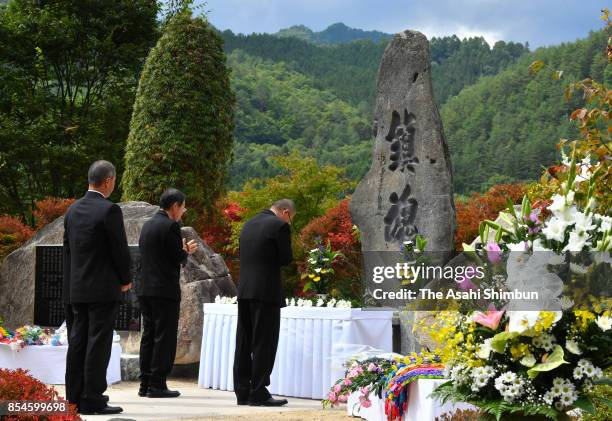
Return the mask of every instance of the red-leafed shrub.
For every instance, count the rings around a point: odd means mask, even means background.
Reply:
[[[72,199],[65,199],[50,197],[35,202],[35,208],[32,213],[36,222],[36,228],[39,229],[52,222],[65,214],[68,208],[76,200]]]
[[[329,241],[333,250],[341,252],[344,256],[334,266],[335,273],[331,294],[348,298],[356,298],[361,296],[361,280],[362,258],[360,241],[353,227],[353,222],[349,210],[350,199],[344,199],[335,206],[331,208],[322,216],[311,220],[302,230],[299,237],[300,245],[306,252],[302,258],[297,263],[298,269],[301,273],[305,271],[307,264],[306,260],[308,256],[307,251],[315,246],[317,239],[321,239],[324,245]]]
[[[234,202],[230,202],[226,197],[217,202],[219,203],[213,208],[219,210],[214,213],[208,213],[205,219],[198,219],[195,224],[195,228],[207,245],[216,252],[222,255],[229,269],[233,280],[237,283],[239,278],[239,260],[238,251],[231,248],[231,223],[239,221],[242,218],[238,215],[241,210],[238,204]]]
[[[496,219],[500,211],[504,210],[507,205],[507,198],[509,198],[516,204],[521,202],[522,198],[526,192],[526,185],[522,184],[500,184],[492,187],[484,194],[474,193],[465,201],[459,201],[456,203],[457,221],[457,230],[455,236],[455,247],[457,251],[462,251],[462,243],[470,243],[478,236],[479,224],[486,219]]]
[[[30,227],[26,225],[19,219],[15,217],[6,215],[0,215],[0,261],[14,250],[18,248],[30,238],[31,238],[34,232]]]
[[[20,369],[14,370],[4,369],[0,369],[0,401],[6,400],[25,401],[60,401],[64,400],[54,388],[46,385],[28,374],[26,370]],[[38,421],[47,420],[51,421],[68,420],[81,420],[74,405],[69,405],[69,409],[68,413],[59,415],[3,416],[2,420],[19,420]]]

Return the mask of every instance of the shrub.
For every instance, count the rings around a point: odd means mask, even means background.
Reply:
[[[223,192],[233,142],[234,116],[234,95],[231,89],[222,38],[204,18],[194,17],[186,10],[174,15],[165,26],[163,35],[148,56],[141,75],[136,97],[125,154],[125,170],[122,182],[124,200],[141,200],[156,204],[161,193],[169,186],[180,188],[187,196],[188,206],[203,211],[210,210]]]
[[[9,400],[60,401],[66,400],[59,396],[59,393],[52,387],[46,385],[28,374],[26,370],[20,369],[14,370],[4,369],[0,369],[0,401]],[[30,416],[3,416],[2,420],[38,421],[47,420],[51,421],[70,420],[81,420],[75,405],[69,404],[69,413],[60,415]]]
[[[216,252],[222,255],[228,267],[233,280],[237,283],[239,278],[239,261],[238,250],[231,246],[231,224],[240,221],[240,215],[241,209],[237,203],[229,201],[226,197],[218,200],[212,212],[202,213],[196,222],[194,227],[206,244]]]
[[[280,174],[274,177],[265,179],[255,179],[247,182],[242,192],[230,192],[229,198],[240,206],[241,210],[239,214],[241,220],[232,224],[232,247],[237,248],[239,235],[244,222],[259,212],[270,207],[274,201],[284,198],[292,199],[295,203],[297,212],[292,224],[292,233],[297,234],[314,218],[324,215],[327,210],[336,205],[338,201],[354,184],[345,178],[343,170],[333,165],[320,166],[314,158],[301,155],[295,151],[288,155],[271,158],[280,169]],[[294,247],[295,255],[301,252]]]
[[[76,200],[72,199],[63,199],[51,197],[46,198],[35,202],[35,208],[32,213],[36,222],[36,228],[39,229],[52,222],[56,219],[64,215],[69,207]]]
[[[480,222],[487,219],[496,219],[500,211],[506,208],[508,198],[515,204],[520,202],[526,191],[526,186],[523,184],[501,184],[491,187],[485,194],[474,193],[465,201],[457,201],[456,205],[457,219],[457,230],[455,236],[455,247],[457,251],[462,251],[462,243],[471,243],[478,235],[478,231]]]
[[[349,210],[350,199],[343,199],[335,206],[327,210],[323,216],[312,219],[301,231],[299,238],[300,247],[304,250],[309,250],[315,247],[318,239],[324,244],[330,243],[332,250],[341,252],[343,257],[338,259],[333,266],[335,272],[331,288],[331,295],[354,299],[360,297],[362,292],[361,274],[362,262],[361,246],[357,232],[353,227],[353,222]],[[303,254],[297,263],[299,273],[304,273],[306,269],[308,254]]]
[[[30,227],[26,225],[19,219],[15,217],[7,215],[0,215],[0,263],[4,257],[19,247],[32,237],[34,232]]]

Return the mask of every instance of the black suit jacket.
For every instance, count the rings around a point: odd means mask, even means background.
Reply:
[[[77,303],[110,302],[121,300],[121,286],[131,283],[130,257],[121,208],[96,192],[88,191],[85,196],[72,204],[65,215],[64,224],[64,285],[63,298],[64,302]]]
[[[141,279],[136,294],[140,296],[148,296],[161,297],[176,300],[181,300],[180,280],[180,264],[186,260],[188,255],[183,249],[180,228],[179,224],[168,217],[164,211],[160,210],[144,224],[140,236],[139,245],[141,256]]]
[[[293,259],[291,245],[291,226],[279,218],[270,210],[264,210],[246,222],[241,232],[239,241],[240,259],[240,274],[238,292],[238,299],[252,299],[277,304],[281,307],[285,307],[285,297],[281,280],[281,267],[289,264]]]

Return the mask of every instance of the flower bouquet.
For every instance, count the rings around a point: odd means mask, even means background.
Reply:
[[[323,245],[320,239],[317,239],[317,246],[309,251],[306,272],[302,274],[302,279],[307,279],[302,292],[307,292],[313,290],[318,294],[327,294],[334,272],[333,264],[339,259],[343,257],[342,253],[332,250],[331,244],[328,240],[327,245]]]
[[[330,299],[324,299],[319,297],[307,298],[297,298],[286,298],[286,306],[291,307],[315,307],[338,308],[353,308],[353,303],[349,300],[332,298]],[[229,297],[221,296],[217,295],[215,299],[215,304],[237,304],[237,296]]]
[[[9,343],[12,336],[13,335],[10,331],[3,327],[3,322],[1,318],[0,321],[0,343]]]
[[[372,393],[380,399],[385,399],[385,413],[389,420],[400,420],[408,407],[408,386],[414,381],[420,378],[434,378],[439,379],[443,378],[443,368],[438,357],[432,354],[418,354],[414,353],[406,357],[399,356],[388,358],[375,357],[364,360],[353,360],[348,363],[345,377],[337,381],[328,393],[328,397],[322,403],[324,408],[330,406],[335,406],[341,403],[346,403],[352,393],[359,392],[359,406],[369,408],[372,404],[370,397]]]
[[[493,309],[486,312],[475,312],[470,315],[462,315],[455,312],[444,312],[439,314],[432,325],[420,329],[434,331],[442,329],[451,337],[441,345],[441,354],[446,366],[446,376],[451,380],[437,388],[433,395],[443,401],[467,402],[479,407],[499,420],[511,414],[529,416],[535,415],[552,419],[567,419],[566,412],[577,407],[591,413],[595,410],[587,395],[594,384],[610,382],[603,378],[603,370],[612,364],[611,347],[612,343],[611,320],[608,310],[599,316],[590,311],[578,310],[572,312],[520,311],[507,312]]]
[[[556,168],[557,186],[550,199],[534,204],[525,196],[518,211],[509,203],[507,212],[500,215],[505,225],[486,220],[480,225],[480,247],[463,246],[467,256],[487,267],[487,282],[497,275],[507,289],[537,288],[547,293],[536,309],[525,311],[520,301],[481,302],[488,310],[463,313],[454,311],[439,312],[430,324],[417,326],[436,343],[450,380],[436,389],[433,396],[444,401],[472,403],[497,420],[505,419],[542,418],[557,420],[568,419],[567,411],[578,409],[591,413],[596,412],[589,394],[595,384],[611,384],[603,372],[612,365],[612,321],[610,309],[610,281],[612,277],[610,251],[612,247],[612,218],[601,211],[598,201],[607,199],[595,193],[601,190],[601,180],[609,174],[608,160],[582,154],[574,145],[570,159],[564,155],[562,164]]]

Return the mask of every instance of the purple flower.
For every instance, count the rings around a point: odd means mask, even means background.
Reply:
[[[462,281],[458,281],[459,288],[465,291],[473,290],[477,289],[477,286],[471,282],[469,277],[465,276],[464,276]]]
[[[489,261],[494,264],[496,264],[500,263],[501,259],[501,250],[500,246],[496,243],[495,242],[491,242],[486,245],[487,256]]]
[[[539,221],[538,215],[536,211],[532,211],[529,216],[529,220],[535,224],[538,225],[540,224],[540,219]]]
[[[535,234],[541,231],[541,228],[536,226],[537,227],[528,227],[528,233],[531,234]]]

